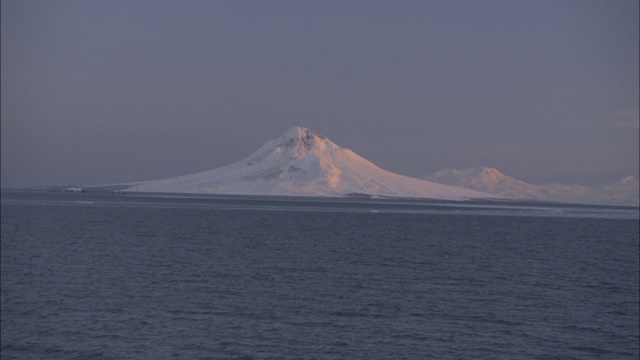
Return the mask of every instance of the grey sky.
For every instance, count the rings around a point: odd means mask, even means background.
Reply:
[[[492,166],[511,176],[535,183],[550,182],[596,184],[639,173],[639,12],[637,0],[425,1],[270,1],[2,0],[1,40],[1,170],[3,187],[94,184],[156,179],[207,170],[238,161],[294,125],[304,125],[390,171],[419,177],[446,167]]]

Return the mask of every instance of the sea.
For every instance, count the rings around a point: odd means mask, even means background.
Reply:
[[[2,190],[1,199],[1,359],[15,359],[639,359],[639,208],[484,202],[430,202],[421,200],[132,194],[101,192],[67,193],[38,190]]]

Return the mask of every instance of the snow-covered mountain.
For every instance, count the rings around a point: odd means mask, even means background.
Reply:
[[[427,181],[396,174],[382,169],[348,149],[339,147],[327,138],[302,127],[293,127],[277,139],[268,141],[265,145],[243,160],[232,164],[204,172],[166,179],[127,184],[125,191],[152,192],[271,195],[310,196],[367,196],[406,197],[452,200],[495,198],[502,198],[502,196]]]
[[[462,170],[452,169],[445,169],[424,177],[425,180],[501,195],[516,199],[561,202],[583,204],[612,205],[635,206],[639,205],[640,182],[637,178],[630,176],[620,180],[596,186],[585,186],[554,184],[538,185],[530,184],[503,174],[494,168],[481,166]]]

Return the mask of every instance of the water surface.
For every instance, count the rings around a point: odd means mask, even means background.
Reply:
[[[515,359],[637,359],[639,354],[639,266],[637,209],[557,206],[536,206],[529,204],[441,204],[387,200],[340,200],[237,197],[162,196],[111,194],[66,194],[39,192],[2,192],[2,291],[1,354],[3,359],[391,359],[458,358]]]

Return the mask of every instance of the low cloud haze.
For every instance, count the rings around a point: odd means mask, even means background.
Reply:
[[[410,176],[422,176],[444,168],[461,168],[484,165],[498,168],[502,173],[533,183],[597,184],[639,173],[639,12],[637,0],[561,1],[173,1],[2,0],[1,7],[1,174],[3,187],[104,184],[171,177],[215,168],[240,160],[294,125],[305,126],[352,150],[384,169]]]

